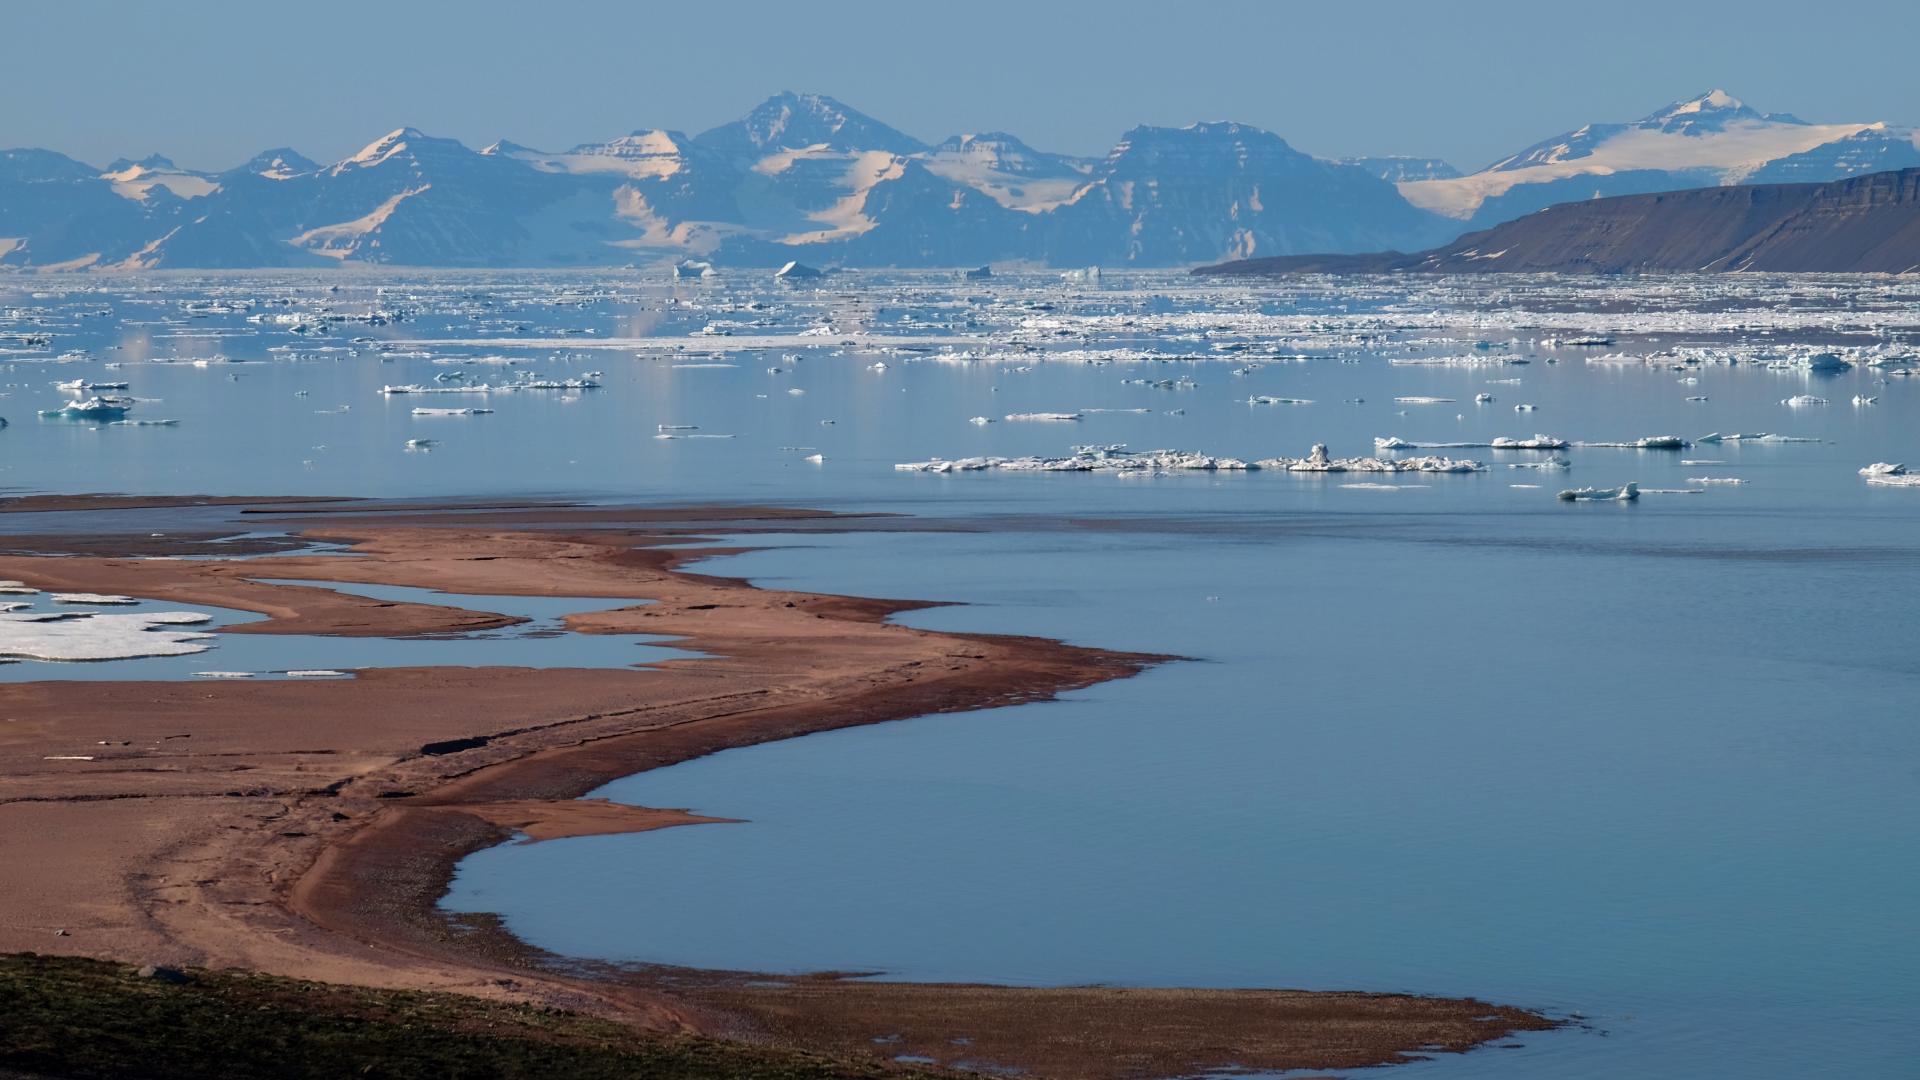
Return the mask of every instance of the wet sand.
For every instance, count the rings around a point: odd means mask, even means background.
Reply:
[[[341,982],[454,990],[587,1009],[655,1027],[770,1040],[838,1053],[984,1062],[1057,1076],[1133,1077],[1224,1067],[1345,1068],[1392,1061],[1423,1046],[1458,1050],[1551,1023],[1532,1013],[1467,1000],[1287,991],[1150,991],[937,986],[569,963],[536,952],[486,920],[446,917],[436,905],[459,858],[488,844],[710,823],[677,810],[624,807],[577,797],[613,779],[725,749],[840,727],[1036,700],[1135,672],[1166,658],[1101,651],[1032,638],[926,632],[890,624],[887,616],[927,605],[771,590],[680,569],[708,552],[659,549],[699,528],[831,527],[831,515],[792,510],[418,507],[311,503],[244,507],[246,532],[279,528],[354,545],[355,556],[267,555],[241,560],[0,555],[0,575],[49,589],[108,592],[254,611],[269,617],[225,632],[383,636],[470,631],[514,621],[456,608],[379,601],[320,588],[259,584],[264,577],[423,587],[458,593],[626,597],[649,604],[569,616],[576,632],[669,634],[709,657],[631,669],[383,668],[328,682],[77,682],[0,684],[0,866],[32,868],[0,875],[0,951],[64,952],[144,962],[238,967]],[[106,501],[130,552],[141,550],[140,508]],[[15,535],[10,550],[65,550]]]

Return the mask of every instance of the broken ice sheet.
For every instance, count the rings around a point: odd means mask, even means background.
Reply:
[[[186,611],[162,611],[130,613],[0,613],[0,656],[52,661],[102,661],[141,657],[186,655],[206,651],[213,633],[175,629],[210,622],[209,614]]]

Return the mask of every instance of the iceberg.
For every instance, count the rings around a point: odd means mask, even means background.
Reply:
[[[1716,432],[1697,438],[1695,442],[1701,444],[1718,444],[1728,442],[1786,443],[1816,443],[1822,441],[1816,438],[1787,436],[1769,433],[1761,433],[1743,434],[1739,433],[1723,434]]]
[[[1421,396],[1400,396],[1393,398],[1395,402],[1400,404],[1427,405],[1449,403],[1453,403],[1455,399],[1443,397]]]
[[[1574,446],[1586,448],[1606,448],[1652,450],[1682,450],[1690,447],[1691,443],[1681,437],[1670,435],[1646,437],[1629,441],[1611,441],[1577,442]]]
[[[1256,395],[1245,400],[1248,405],[1284,405],[1301,406],[1314,404],[1313,400],[1263,395]]]
[[[1003,418],[1010,422],[1045,422],[1078,421],[1082,419],[1082,414],[1077,412],[1068,413],[1062,412],[1009,413]]]
[[[1728,477],[1688,477],[1688,482],[1693,484],[1714,485],[1738,485],[1748,482],[1742,478]]]
[[[796,261],[789,261],[775,272],[775,280],[784,282],[819,279],[825,276],[823,271],[807,266]]]
[[[1828,399],[1809,394],[1801,394],[1780,400],[1782,405],[1790,407],[1801,407],[1825,405],[1829,404]]]
[[[445,417],[483,415],[492,414],[493,410],[485,408],[448,408],[416,407],[411,410],[411,415],[422,417]]]
[[[76,398],[57,409],[40,411],[40,416],[48,418],[91,420],[117,420],[123,418],[135,405],[133,398],[107,395],[96,395],[84,399]]]
[[[1563,501],[1632,501],[1637,499],[1640,493],[1638,483],[1628,483],[1616,488],[1603,488],[1585,487],[1559,491],[1557,498]]]

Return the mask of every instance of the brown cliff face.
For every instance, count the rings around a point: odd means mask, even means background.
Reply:
[[[1920,273],[1920,169],[1906,169],[1822,184],[1736,186],[1611,198],[1559,205],[1421,253],[1277,257],[1202,267],[1199,273],[1560,272],[1564,273],[1691,272],[1797,272]]]

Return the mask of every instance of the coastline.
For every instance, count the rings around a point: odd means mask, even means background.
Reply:
[[[460,857],[522,833],[537,838],[670,827],[714,820],[576,798],[613,779],[725,749],[842,727],[1036,700],[1140,671],[1169,657],[1110,652],[1033,638],[928,632],[891,624],[888,616],[930,605],[769,590],[683,568],[724,548],[661,550],[717,522],[736,532],[797,522],[830,529],[831,514],[756,510],[324,505],[238,510],[311,538],[355,543],[356,557],[269,554],[243,560],[0,556],[0,573],[38,586],[116,592],[257,611],[270,617],[227,632],[386,635],[473,630],[510,621],[453,608],[380,602],[319,588],[254,584],[253,577],[417,586],[469,593],[625,597],[647,604],[568,617],[575,632],[666,634],[709,658],[666,661],[644,670],[378,669],[330,683],[92,683],[0,685],[7,727],[0,735],[0,844],[26,844],[22,817],[76,869],[112,864],[126,887],[86,881],[104,924],[57,939],[33,938],[21,915],[34,898],[0,887],[0,946],[290,973],[342,982],[445,989],[578,1008],[651,1027],[865,1054],[935,1056],[943,1024],[970,1024],[968,1059],[1058,1076],[1119,1077],[1226,1067],[1342,1069],[1391,1062],[1423,1048],[1461,1049],[1554,1023],[1534,1013],[1467,1000],[1345,993],[945,986],[592,965],[538,954],[487,920],[452,919],[436,907]],[[172,827],[127,851],[126,833],[161,804]],[[82,741],[125,745],[84,763],[46,762]],[[168,748],[190,726],[192,753]],[[901,1040],[876,1050],[879,1031]]]

